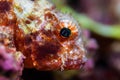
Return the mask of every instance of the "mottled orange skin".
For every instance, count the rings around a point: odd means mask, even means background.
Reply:
[[[0,0],[0,55],[4,54],[4,56],[0,56],[1,60],[2,60],[3,58],[3,62],[1,61],[0,64],[3,65],[4,62],[5,62],[4,66],[6,66],[6,68],[2,68],[4,67],[2,66],[0,66],[1,72],[0,70],[0,75],[1,80],[4,80],[1,77],[5,78],[5,79],[9,79],[8,78],[12,80],[18,80],[18,78],[22,75],[23,65],[24,65],[23,60],[25,58],[22,53],[16,50],[14,38],[15,30],[16,25],[17,27],[17,19],[15,13],[13,11],[13,0]],[[7,73],[5,72],[9,72],[10,76],[6,78],[6,77],[4,73]],[[13,65],[11,66],[8,65]]]
[[[14,44],[13,36],[14,32],[14,28],[16,25],[16,17],[13,11],[12,4],[12,0],[7,0],[9,1],[4,0],[0,0],[0,44],[5,46],[8,47],[13,47],[14,48],[15,47]],[[10,14],[12,18],[9,17]]]
[[[66,38],[60,35],[60,30],[65,27],[65,22],[58,19],[55,14],[51,13],[51,10],[45,10],[44,18],[47,23],[51,24],[52,28],[50,30],[46,30],[45,28],[47,25],[48,24],[44,24],[44,26],[41,26],[39,30],[35,32],[32,32],[28,34],[25,34],[24,30],[21,29],[18,24],[19,24],[19,21],[17,21],[17,18],[14,12],[13,11],[12,0],[0,0],[0,4],[3,4],[1,5],[0,6],[0,27],[1,29],[3,25],[6,29],[7,26],[11,32],[12,33],[8,34],[11,37],[8,37],[9,41],[11,41],[12,46],[18,50],[16,51],[21,51],[26,57],[25,63],[25,67],[30,68],[35,68],[39,70],[62,70],[67,69],[65,70],[72,69],[80,69],[81,66],[86,62],[82,61],[82,56],[85,55],[85,51],[82,51],[82,48],[77,46],[75,43],[78,36],[80,36],[77,28],[76,25],[72,25],[72,23],[68,22],[66,23],[71,31],[72,35],[71,33],[70,37]],[[38,21],[37,25],[38,24],[44,23],[39,18],[38,20],[36,16],[32,15],[27,18],[30,19],[25,21],[26,25],[32,23],[28,20],[34,21],[32,20],[36,20]],[[65,54],[64,56],[64,52],[66,52],[70,53],[74,48],[76,48],[80,54],[77,54],[73,52],[73,54]],[[78,56],[76,55],[80,56],[76,59],[68,59],[74,57],[75,55]],[[61,58],[62,54],[64,57],[64,64],[63,66],[62,56]],[[8,16],[8,15],[12,15],[12,17],[10,20]],[[1,41],[0,42],[6,46],[8,46],[8,43],[7,45]],[[5,38],[1,38],[0,40],[5,40]],[[6,6],[4,5],[5,3],[6,5]],[[55,8],[50,8],[53,9]],[[62,46],[64,45],[65,47]],[[7,31],[5,32],[7,33]],[[68,56],[65,56],[66,55]]]
[[[59,23],[56,17],[51,13],[49,12],[45,14],[45,20],[51,23],[53,25],[51,26],[57,27],[56,30],[52,31],[48,30],[47,32],[44,27],[38,31],[37,32],[26,35],[25,36],[23,31],[18,28],[16,28],[16,33],[15,31],[16,35],[15,42],[17,42],[16,45],[17,49],[23,52],[26,57],[27,55],[27,57],[25,61],[26,67],[35,67],[40,70],[56,70],[60,69],[61,64],[62,66],[62,61],[60,56],[57,55],[59,54],[63,54],[64,52],[64,47],[61,45],[66,41],[72,41],[73,43],[74,44],[66,45],[67,48],[68,46],[68,52],[70,52],[73,48],[75,44],[74,45],[75,40],[78,35],[78,32],[76,31],[77,32],[72,32],[72,34],[69,38],[65,38],[61,36],[59,32],[62,28],[63,26],[64,28],[64,23]],[[79,69],[81,64],[82,65],[85,64],[81,62],[81,59],[77,59],[79,60],[69,60],[65,62],[65,65],[67,66],[63,66],[63,68],[68,69]],[[74,26],[68,23],[69,27],[71,30],[71,31],[78,30]],[[37,37],[43,38],[40,41],[36,39],[38,38]],[[81,55],[85,53],[81,51]],[[57,23],[56,25],[54,24]]]

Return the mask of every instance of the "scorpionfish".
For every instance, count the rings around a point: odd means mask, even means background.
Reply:
[[[39,70],[61,70],[80,69],[85,64],[86,60],[86,52],[82,38],[82,32],[80,27],[78,23],[70,16],[66,14],[64,14],[57,10],[53,4],[48,0],[0,0],[0,44],[1,44],[7,47],[16,49],[16,50],[21,52],[26,58],[24,62],[26,68],[35,68]]]

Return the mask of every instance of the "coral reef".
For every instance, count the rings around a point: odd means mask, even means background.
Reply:
[[[6,48],[5,46],[1,45],[0,46],[0,80],[19,80],[21,75],[22,75],[22,71],[24,66],[23,65],[23,61],[24,57],[22,53],[18,52],[17,53],[15,49]]]

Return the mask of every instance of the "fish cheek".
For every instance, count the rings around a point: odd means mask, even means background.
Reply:
[[[40,70],[45,69],[45,70],[49,69],[50,70],[54,69],[58,69],[61,64],[61,60],[59,59],[58,52],[59,52],[61,47],[59,43],[55,42],[54,43],[54,39],[53,41],[47,41],[42,45],[38,44],[38,42],[34,42],[32,48],[33,51],[32,54],[33,63],[36,68]]]
[[[60,53],[62,45],[61,47],[61,44],[53,37],[53,33],[50,31],[40,30],[42,31],[40,31],[33,33],[28,34],[24,36],[23,40],[24,41],[20,43],[23,43],[22,46],[17,46],[20,47],[24,46],[23,47],[22,49],[24,50],[21,50],[21,47],[20,49],[24,54],[26,57],[25,64],[27,65],[24,65],[28,68],[34,67],[39,70],[54,70],[54,69],[58,70],[61,64],[62,64],[61,59],[58,55],[58,53]],[[33,67],[32,65],[33,63]]]
[[[35,58],[42,59],[47,57],[47,56],[51,57],[49,56],[53,56],[57,55],[58,51],[59,53],[60,48],[60,44],[56,43],[55,43],[52,41],[48,42],[46,42],[42,45],[39,45],[37,42],[33,43],[33,47],[32,45],[33,50],[32,48],[34,55],[37,57]]]

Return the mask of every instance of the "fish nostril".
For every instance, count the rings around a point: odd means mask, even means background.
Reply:
[[[67,38],[71,35],[71,30],[68,28],[62,28],[60,32],[60,35]]]

